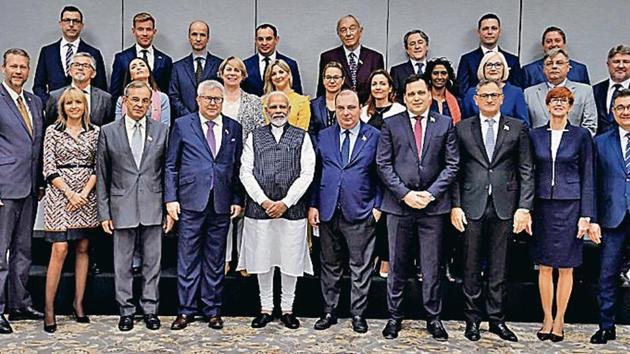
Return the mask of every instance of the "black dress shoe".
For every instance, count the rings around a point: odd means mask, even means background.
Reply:
[[[506,324],[502,322],[497,322],[499,323],[491,323],[489,326],[489,332],[498,335],[501,339],[513,342],[518,342],[518,339],[516,335],[508,328]]]
[[[43,320],[45,315],[41,312],[30,306],[24,308],[11,310],[9,316],[9,320],[13,321],[26,320]]]
[[[209,318],[208,323],[208,327],[213,329],[217,329],[218,330],[223,328],[223,321],[221,317],[219,316],[213,316]]]
[[[608,329],[598,329],[595,334],[591,337],[590,342],[590,343],[595,344],[606,344],[608,340],[615,340],[616,338],[616,330],[614,326],[612,328]]]
[[[326,313],[326,314],[318,319],[314,325],[314,329],[317,330],[324,330],[329,328],[333,325],[338,323],[338,319],[336,315],[332,313]]]
[[[559,342],[563,341],[564,337],[564,331],[562,331],[562,335],[557,335],[553,333],[550,333],[550,340],[553,342]]]
[[[433,338],[439,341],[447,341],[448,339],[448,334],[441,321],[439,320],[432,320],[427,323],[427,330],[432,334]]]
[[[281,322],[283,323],[285,327],[291,329],[295,329],[299,328],[300,324],[300,323],[296,316],[292,313],[286,313],[281,316]]]
[[[389,339],[394,339],[398,337],[398,333],[401,329],[401,320],[398,320],[390,319],[382,331],[384,338]]]
[[[121,331],[129,331],[133,329],[134,325],[134,320],[133,315],[129,315],[127,316],[120,316],[120,319],[118,323],[118,329]]]
[[[147,329],[152,330],[158,330],[161,326],[161,322],[157,316],[158,315],[152,314],[145,314],[143,318],[144,321]]]
[[[181,314],[176,317],[171,326],[171,330],[180,330],[186,328],[188,324],[194,321],[194,316],[192,315]]]
[[[252,320],[251,327],[254,328],[262,328],[266,326],[266,325],[274,320],[273,316],[267,313],[262,312]]]
[[[543,328],[541,328],[536,334],[537,338],[541,341],[545,341],[550,339],[551,337],[551,332],[542,332]]]
[[[9,322],[2,313],[1,315],[0,313],[0,334],[9,334],[13,332],[12,327],[11,327]]]
[[[466,322],[466,326],[464,336],[471,341],[477,341],[481,339],[480,335],[479,324],[474,322]]]
[[[367,322],[365,318],[357,315],[358,316],[353,316],[352,321],[352,327],[355,332],[360,333],[366,333],[368,330],[368,326]]]

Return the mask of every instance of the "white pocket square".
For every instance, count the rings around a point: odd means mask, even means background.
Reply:
[[[504,126],[504,130],[509,131],[510,130],[509,126],[505,125]]]
[[[147,140],[150,142],[154,139],[150,136],[147,136]]]

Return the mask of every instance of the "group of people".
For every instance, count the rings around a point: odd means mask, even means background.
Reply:
[[[523,232],[532,236],[532,260],[538,265],[540,295],[544,319],[537,338],[556,342],[564,339],[564,318],[573,285],[572,269],[582,264],[583,236],[601,245],[600,326],[590,342],[603,343],[615,339],[615,283],[621,270],[630,226],[630,46],[617,45],[607,54],[610,78],[590,88],[586,66],[569,59],[563,29],[550,26],[543,35],[544,58],[521,68],[517,57],[498,48],[501,29],[499,17],[487,13],[478,20],[479,48],[462,56],[456,73],[448,58],[428,58],[429,36],[421,30],[410,30],[402,40],[409,60],[385,72],[383,55],[360,44],[363,29],[355,15],[342,16],[336,26],[342,45],[321,54],[317,96],[313,101],[303,94],[297,61],[277,52],[278,30],[272,24],[262,24],[255,29],[256,54],[245,60],[232,56],[222,60],[209,52],[210,28],[204,21],[193,21],[187,31],[192,53],[173,64],[170,57],[153,46],[157,22],[148,12],[133,17],[135,45],[115,55],[109,89],[101,52],[79,38],[85,20],[78,7],[65,6],[60,17],[62,39],[41,49],[32,94],[23,89],[31,67],[27,51],[9,48],[3,55],[0,117],[0,281],[0,334],[13,332],[3,313],[9,309],[9,320],[43,319],[45,332],[56,331],[54,303],[69,242],[76,243],[74,316],[79,323],[89,323],[83,304],[91,241],[112,234],[116,300],[120,310],[119,330],[128,331],[134,327],[133,268],[142,274],[141,312],[147,329],[159,330],[158,305],[162,234],[175,230],[177,237],[177,289],[179,308],[171,330],[183,330],[200,314],[214,330],[223,328],[221,313],[223,281],[233,253],[238,254],[236,271],[257,276],[261,307],[251,326],[259,329],[274,320],[274,275],[277,268],[281,279],[280,320],[289,329],[301,326],[292,309],[298,277],[314,273],[310,242],[317,244],[324,309],[314,328],[322,331],[336,324],[343,271],[350,272],[352,328],[359,334],[369,331],[365,316],[375,254],[381,261],[379,272],[386,276],[389,319],[381,334],[390,340],[398,336],[404,316],[402,305],[409,276],[422,272],[422,298],[430,334],[437,340],[449,339],[441,320],[443,258],[453,258],[452,235],[461,238],[466,339],[479,341],[483,307],[489,322],[489,331],[510,342],[518,338],[505,324],[506,258],[510,235]],[[38,199],[43,201],[45,237],[53,244],[47,274],[44,314],[34,308],[27,288],[32,231]],[[559,274],[555,294],[553,280],[554,268]]]

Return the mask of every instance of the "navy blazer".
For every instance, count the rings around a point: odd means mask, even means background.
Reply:
[[[243,81],[242,88],[247,92],[259,96],[264,95],[264,84],[260,70],[259,61],[259,54],[257,53],[245,60],[244,63],[246,67],[248,77]],[[296,61],[276,51],[276,59],[284,60],[289,66],[292,74],[292,89],[299,94],[302,94],[302,85],[298,65]]]
[[[328,117],[328,109],[326,105],[326,96],[320,96],[310,101],[311,120],[310,119],[308,132],[314,145],[317,145],[318,141],[318,135],[320,131],[328,127],[327,123]]]
[[[597,124],[597,135],[601,134],[607,131],[612,128],[617,128],[618,126],[611,114],[609,117],[609,108],[606,103],[610,83],[610,79],[606,79],[593,86],[593,92],[597,110],[598,117]]]
[[[626,173],[623,153],[621,149],[620,137],[618,128],[613,128],[600,135],[595,137],[595,163],[597,207],[597,221],[603,228],[616,228],[620,226],[628,212],[630,212],[630,177]]]
[[[523,89],[547,81],[544,72],[544,59],[540,59],[526,65],[522,68],[523,80]],[[590,81],[587,68],[584,64],[571,60],[569,60],[570,69],[567,76],[570,81],[584,83],[590,85]]]
[[[386,119],[381,130],[381,138],[378,145],[376,161],[379,175],[385,187],[381,210],[396,215],[407,215],[415,211],[403,202],[404,196],[411,191],[428,191],[435,199],[424,210],[429,215],[434,215],[450,213],[451,205],[448,189],[450,184],[454,181],[459,168],[459,154],[457,137],[451,118],[434,112],[430,111],[422,147],[421,161],[419,161],[414,135],[408,112],[406,111]]]
[[[593,144],[590,132],[584,128],[571,125],[567,123],[557,151],[555,163],[555,171],[552,170],[551,143],[551,132],[549,124],[529,131],[530,141],[533,147],[533,153],[535,172],[535,197],[543,199],[564,200],[580,200],[580,217],[594,217],[594,201]],[[555,172],[555,183],[552,187],[552,176]]]
[[[197,95],[197,86],[192,53],[174,63],[169,85],[168,93],[170,100],[172,115],[173,119],[198,111],[196,99]],[[218,78],[218,69],[223,59],[208,53],[206,57],[205,63],[201,78],[201,81]]]
[[[27,127],[15,103],[3,85],[0,86],[0,199],[21,199],[34,194],[38,188],[45,186],[42,172],[43,126],[43,119],[42,115],[43,109],[41,101],[37,96],[23,90],[23,95],[32,117],[33,135],[29,134]]]
[[[365,46],[361,46],[358,63],[357,76],[357,93],[362,104],[366,102],[370,93],[369,77],[373,71],[384,68],[384,62],[382,54]],[[350,70],[345,52],[343,46],[339,46],[322,53],[320,56],[317,86],[317,96],[321,96],[325,95],[325,88],[323,85],[323,70],[326,64],[332,61],[338,62],[343,66],[345,79],[343,89],[351,89]]]
[[[479,47],[476,49],[463,55],[460,59],[457,72],[457,79],[459,83],[459,92],[462,98],[471,87],[475,87],[478,83],[477,71],[480,63],[483,57],[483,50]],[[508,80],[513,86],[522,87],[522,76],[520,63],[518,57],[503,50],[499,46],[499,51],[504,55],[510,70]]]
[[[376,170],[376,154],[380,133],[377,129],[363,122],[359,122],[360,128],[348,165],[343,166],[341,161],[340,142],[340,127],[336,124],[321,131],[319,135],[320,143],[316,149],[319,164],[313,185],[311,206],[319,209],[320,220],[326,222],[331,221],[338,204],[346,221],[352,223],[361,222],[370,216],[373,208],[380,209],[382,197],[382,191]]]
[[[119,53],[115,54],[113,65],[109,92],[112,96],[113,103],[122,95],[124,88],[123,86],[129,63],[135,58],[138,57],[135,44],[129,48]],[[171,57],[153,47],[154,51],[154,60],[152,74],[157,84],[160,91],[166,93],[168,92],[170,78],[173,65]]]
[[[42,102],[47,102],[49,97],[49,92],[70,85],[72,79],[68,76],[66,76],[60,56],[60,50],[61,38],[59,40],[42,48],[40,52],[34,79],[33,88],[33,92],[40,98]],[[104,62],[100,50],[88,44],[81,39],[77,51],[89,53],[96,60],[96,75],[90,84],[103,90],[107,90],[106,73]]]
[[[242,187],[239,180],[240,161],[243,147],[242,128],[238,122],[223,115],[223,133],[221,145],[217,156],[213,157],[203,132],[198,113],[192,113],[174,121],[173,128],[170,135],[165,167],[165,190],[164,199],[166,203],[175,201],[179,202],[182,209],[203,212],[208,204],[210,194],[213,194],[215,213],[224,214],[230,213],[230,205],[242,205],[243,198]]]
[[[403,95],[405,83],[406,79],[413,74],[415,74],[415,70],[412,65],[410,59],[405,62],[394,66],[390,70],[390,74],[393,80],[394,84],[394,88],[396,92],[396,98],[398,102],[402,104],[404,102]]]

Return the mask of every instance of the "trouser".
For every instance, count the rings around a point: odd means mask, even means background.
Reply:
[[[257,274],[261,306],[261,311],[271,314],[274,308],[273,299],[273,288],[275,267],[272,267],[268,272]],[[286,274],[281,272],[281,307],[282,313],[291,313],[292,311],[295,294],[296,285],[298,277]]]

